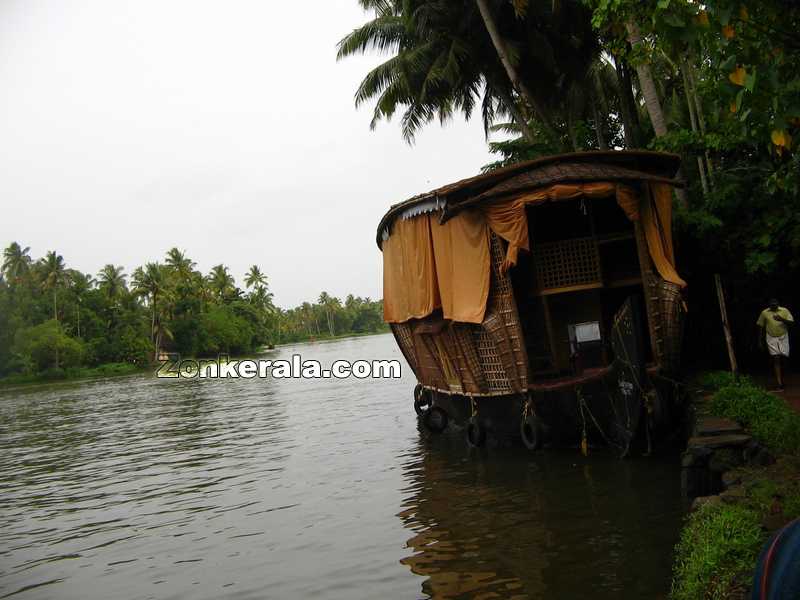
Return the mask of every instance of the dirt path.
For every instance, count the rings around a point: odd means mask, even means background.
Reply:
[[[800,411],[800,374],[793,374],[785,375],[785,380],[786,390],[781,394],[786,400],[795,410]]]
[[[784,374],[785,391],[777,394],[782,397],[796,410],[800,413],[800,374],[796,373]],[[757,375],[752,378],[758,384],[763,386],[768,390],[773,390],[775,386],[774,378],[771,374],[768,378],[766,375]]]

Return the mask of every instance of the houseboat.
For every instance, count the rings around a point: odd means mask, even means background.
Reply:
[[[679,412],[678,382],[686,284],[676,271],[671,228],[673,191],[684,184],[677,177],[680,159],[677,155],[643,151],[599,151],[552,156],[520,163],[448,185],[392,206],[378,225],[377,243],[383,254],[384,316],[417,380],[412,402],[424,427],[438,433],[453,423],[465,428],[468,444],[480,447],[489,437],[499,441],[519,439],[531,450],[546,444],[587,446],[601,442],[625,454],[668,430]]]

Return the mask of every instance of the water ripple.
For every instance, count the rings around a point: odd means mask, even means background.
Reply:
[[[532,456],[518,450],[469,453],[459,432],[435,438],[419,432],[409,403],[414,379],[406,367],[403,380],[159,380],[150,375],[0,390],[0,598],[209,598],[318,597],[322,598],[577,597],[590,588],[594,598],[653,597],[668,586],[669,559],[680,508],[674,466],[596,458],[586,461],[569,452]],[[327,364],[337,359],[402,359],[390,336],[281,348],[271,358],[299,353]]]

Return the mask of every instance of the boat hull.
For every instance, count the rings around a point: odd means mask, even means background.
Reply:
[[[677,387],[669,380],[652,373],[643,381],[640,389],[635,388],[622,365],[614,364],[599,376],[575,385],[567,384],[532,391],[527,394],[512,394],[482,397],[469,397],[433,389],[424,390],[430,399],[430,406],[437,406],[446,413],[451,427],[462,428],[476,421],[485,432],[489,444],[512,445],[523,443],[523,422],[529,422],[531,414],[540,427],[539,445],[543,447],[579,447],[584,443],[593,446],[606,446],[624,455],[633,452],[649,452],[656,443],[667,437],[679,420],[680,400]]]

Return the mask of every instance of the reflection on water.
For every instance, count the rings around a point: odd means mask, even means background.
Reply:
[[[532,456],[520,449],[469,451],[459,432],[433,437],[418,432],[411,405],[412,373],[405,369],[403,380],[160,380],[144,375],[108,380],[0,391],[0,598],[276,598],[316,596],[325,598],[426,597],[578,598],[658,597],[668,589],[670,554],[680,516],[678,474],[674,464],[652,460],[624,461],[598,455],[585,460],[574,452],[553,452]],[[272,358],[299,353],[327,364],[337,359],[402,358],[389,335],[278,349]]]
[[[674,465],[655,461],[633,462],[597,455],[586,461],[575,452],[548,452],[532,458],[517,450],[498,451],[470,457],[452,447],[454,440],[439,437],[420,444],[420,452],[405,465],[406,481],[404,509],[398,515],[414,534],[407,542],[414,554],[402,560],[414,573],[428,577],[421,588],[428,595],[440,598],[469,596],[482,592],[481,597],[581,598],[590,592],[594,598],[653,598],[669,589],[670,553],[681,512]]]

